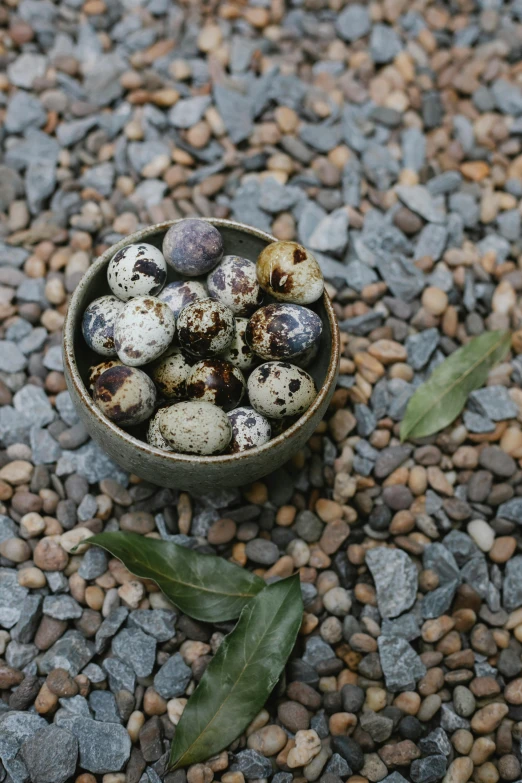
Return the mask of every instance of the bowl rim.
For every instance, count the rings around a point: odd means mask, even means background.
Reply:
[[[183,218],[161,222],[148,226],[127,236],[104,251],[94,262],[85,273],[74,291],[68,306],[63,329],[63,350],[64,360],[70,380],[82,403],[88,411],[100,424],[128,446],[139,449],[142,453],[155,457],[160,457],[168,463],[176,464],[180,463],[201,465],[239,463],[243,460],[274,449],[298,433],[317,412],[327,397],[337,375],[340,355],[340,342],[339,329],[336,316],[326,290],[323,294],[323,303],[330,327],[332,337],[330,358],[325,379],[312,405],[286,430],[263,445],[247,450],[230,454],[203,456],[164,451],[136,438],[105,417],[95,404],[84,384],[77,366],[74,348],[74,332],[73,315],[79,308],[79,301],[84,289],[89,287],[96,273],[108,263],[115,253],[129,244],[146,240],[150,236],[169,229],[173,225],[187,218]],[[252,235],[269,243],[277,241],[275,237],[264,231],[232,220],[202,217],[198,219],[207,221],[217,228],[223,227]]]

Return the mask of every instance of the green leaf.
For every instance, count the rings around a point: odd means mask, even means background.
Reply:
[[[235,628],[224,640],[210,663],[193,695],[189,700],[177,727],[171,749],[170,765],[174,769],[202,761],[219,752],[237,738],[260,710],[277,682],[294,645],[301,624],[303,608],[298,574],[267,586],[245,607]]]
[[[510,347],[511,336],[509,330],[499,330],[479,335],[452,354],[433,371],[429,380],[418,388],[409,401],[400,429],[401,442],[408,438],[420,438],[438,432],[455,420],[465,406],[469,393],[485,384],[490,369],[505,357]]]
[[[223,621],[237,618],[243,609],[265,586],[265,582],[254,574],[219,557],[199,553],[174,543],[145,537],[136,533],[110,532],[92,536],[88,543],[99,545],[121,560],[128,570],[138,577],[153,580],[170,600],[184,613],[197,620],[209,622]]]

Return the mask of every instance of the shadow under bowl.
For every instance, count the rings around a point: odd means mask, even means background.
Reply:
[[[66,381],[74,406],[90,435],[114,461],[127,470],[156,485],[190,491],[199,492],[250,483],[275,470],[289,460],[309,439],[323,417],[335,389],[339,363],[339,334],[335,314],[327,294],[311,306],[322,319],[323,329],[318,354],[307,371],[314,379],[318,393],[310,408],[290,427],[264,445],[244,452],[211,456],[203,456],[166,452],[151,446],[132,432],[122,429],[104,416],[92,399],[88,389],[88,368],[106,359],[88,349],[82,335],[81,323],[84,310],[95,298],[111,293],[107,281],[107,266],[113,255],[126,245],[144,241],[161,249],[164,236],[169,227],[179,221],[169,221],[145,228],[128,236],[104,252],[86,272],[72,296],[65,321],[63,336],[64,369]],[[228,220],[208,219],[222,234],[225,255],[238,255],[254,261],[266,245],[277,240],[265,232]],[[180,278],[173,268],[168,268],[168,282]]]

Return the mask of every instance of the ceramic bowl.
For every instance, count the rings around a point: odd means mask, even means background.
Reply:
[[[339,361],[339,334],[334,312],[326,293],[312,307],[322,319],[323,329],[320,348],[313,364],[306,369],[314,378],[318,393],[311,407],[285,431],[264,445],[245,452],[207,457],[166,452],[152,447],[139,437],[143,434],[123,430],[104,416],[94,403],[88,390],[87,378],[89,368],[104,358],[89,350],[82,336],[81,323],[83,312],[92,300],[110,292],[106,278],[108,263],[115,253],[128,244],[144,241],[161,248],[164,235],[175,220],[151,226],[129,235],[103,253],[86,272],[72,296],[65,321],[63,342],[65,378],[76,410],[91,436],[117,464],[140,477],[157,485],[197,492],[250,483],[275,470],[291,458],[309,439],[324,415],[335,388]],[[261,250],[276,239],[265,232],[232,221],[215,219],[209,221],[222,233],[225,254],[239,255],[255,261]],[[175,271],[169,267],[168,282],[177,278]]]

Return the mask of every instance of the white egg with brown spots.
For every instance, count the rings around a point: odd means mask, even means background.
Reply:
[[[253,408],[244,406],[246,407],[239,407],[229,412],[228,416],[232,426],[233,435],[229,448],[229,452],[234,453],[245,451],[265,444],[270,440],[272,428],[270,422]]]
[[[247,386],[250,403],[257,411],[268,418],[279,419],[290,416],[300,415],[308,409],[316,397],[316,391],[313,379],[306,371],[287,362],[276,362],[264,363],[255,369],[249,377]]]
[[[91,392],[93,391],[97,379],[102,373],[111,368],[115,366],[120,366],[124,363],[117,359],[112,360],[107,360],[98,364],[94,365],[89,368],[88,377],[88,385]]]
[[[167,265],[161,251],[154,246],[147,243],[137,243],[122,248],[115,254],[109,263],[107,273],[107,279],[112,293],[124,302],[134,297],[148,295],[155,296],[160,293],[165,284],[167,277]]]
[[[324,289],[324,280],[319,264],[311,252],[298,243],[287,241],[279,241],[269,244],[259,255],[256,266],[258,281],[262,289],[278,300],[303,305],[311,304],[320,298]]]
[[[254,352],[265,360],[291,359],[308,351],[320,338],[322,331],[322,323],[320,318],[313,310],[296,304],[274,303],[258,309],[250,319],[246,329],[246,340]]]
[[[256,265],[250,260],[234,255],[224,257],[217,267],[208,275],[207,282],[208,290],[211,297],[223,303],[237,316],[247,316],[253,313],[261,303],[263,298],[263,293],[257,280],[256,273]]]
[[[181,348],[197,358],[208,358],[224,352],[231,345],[235,332],[235,321],[231,310],[220,302],[208,298],[195,301],[184,308],[179,315],[177,323],[179,341]]]
[[[235,334],[233,339],[226,351],[222,354],[222,358],[244,371],[252,369],[260,360],[252,350],[246,340],[246,330],[248,323],[248,318],[235,318]]]
[[[178,347],[167,351],[166,355],[162,356],[152,364],[149,371],[159,393],[167,400],[180,400],[186,397],[186,381],[191,371],[192,367]]]
[[[159,427],[161,434],[175,452],[208,456],[221,453],[226,449],[232,439],[232,427],[226,413],[220,408],[208,402],[185,401],[175,404],[164,409],[159,420]]]
[[[188,397],[195,400],[204,400],[220,407],[227,411],[231,410],[239,404],[245,392],[246,384],[241,370],[230,363],[220,358],[213,358],[199,361],[191,369],[186,381],[186,389]]]
[[[105,356],[116,356],[116,351],[114,341],[114,331],[115,321],[125,304],[114,295],[106,295],[96,299],[88,306],[83,315],[82,322],[82,332],[87,345],[98,354]]]
[[[175,320],[174,315],[167,304],[154,297],[145,296],[136,298],[126,303],[116,321],[115,330],[115,344],[118,357],[124,364],[135,367],[143,365],[153,361],[163,354],[171,344],[175,331]]]
[[[159,423],[162,412],[166,409],[160,408],[149,421],[147,432],[147,440],[148,444],[164,451],[172,451],[172,449],[161,434],[159,427]]]
[[[156,391],[152,380],[139,368],[117,365],[106,370],[96,379],[93,396],[96,404],[107,418],[122,427],[137,425],[150,417],[154,409],[156,398]]]
[[[167,304],[177,318],[182,309],[196,300],[201,299],[208,298],[208,292],[204,284],[195,280],[181,280],[168,283],[158,296],[159,299]]]

